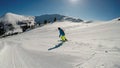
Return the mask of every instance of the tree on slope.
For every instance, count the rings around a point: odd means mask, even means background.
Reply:
[[[54,22],[58,21],[57,20],[56,16],[54,19]]]
[[[4,25],[1,21],[0,23],[0,35],[3,35],[5,32]]]

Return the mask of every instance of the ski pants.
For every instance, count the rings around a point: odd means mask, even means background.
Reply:
[[[67,40],[65,36],[60,36],[60,37],[62,41],[66,41]]]

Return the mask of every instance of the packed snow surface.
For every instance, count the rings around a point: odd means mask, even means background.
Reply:
[[[52,24],[48,24],[42,27],[38,28],[32,30],[18,35],[12,36],[10,36],[6,38],[1,38],[0,41],[0,68],[120,68],[120,22],[116,21],[111,21],[107,22],[100,22],[85,24],[87,23],[82,23],[62,22],[57,22]],[[58,27],[59,27],[63,28],[66,34],[68,41],[63,43],[59,41],[59,34],[57,28]],[[62,45],[58,47],[56,47],[54,46],[57,45]],[[49,48],[53,48],[52,50],[48,50]]]

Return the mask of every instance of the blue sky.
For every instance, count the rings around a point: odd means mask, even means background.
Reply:
[[[44,14],[60,14],[64,15],[71,16],[78,18],[80,18],[84,20],[110,20],[115,18],[120,17],[120,0],[0,0],[0,15],[2,15],[8,12],[10,12],[18,14],[27,15],[38,16]]]

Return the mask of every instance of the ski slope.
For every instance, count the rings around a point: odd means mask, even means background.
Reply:
[[[0,68],[120,68],[120,43],[120,22],[113,20],[114,21],[102,22],[98,22],[86,24],[87,23],[82,23],[62,22],[57,22],[52,24],[48,24],[42,27],[34,29],[30,31],[18,35],[12,36],[8,36],[10,37],[0,39]],[[54,46],[61,43],[59,40],[57,27],[61,27],[65,30],[66,36],[69,41],[64,43],[59,47],[48,51],[49,48],[56,47]]]

